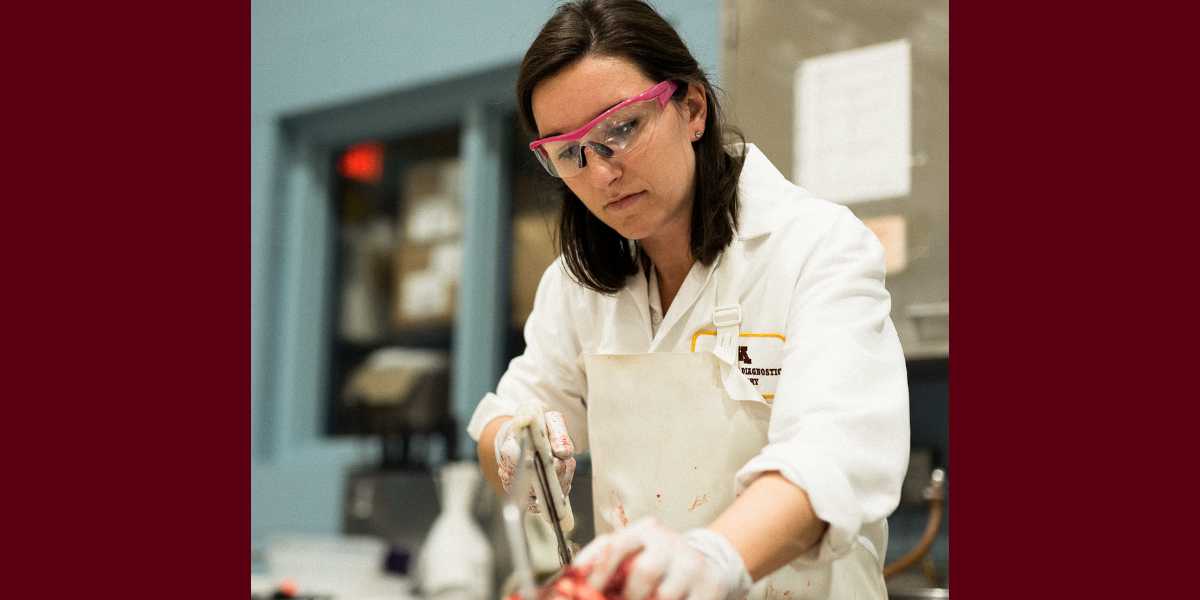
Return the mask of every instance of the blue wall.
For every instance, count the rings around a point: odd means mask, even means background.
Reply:
[[[327,247],[329,190],[313,158],[295,154],[300,145],[283,133],[282,122],[378,97],[516,64],[544,21],[551,15],[558,0],[467,1],[357,0],[340,2],[311,0],[252,0],[251,166],[252,236],[251,549],[261,549],[270,533],[336,533],[341,527],[342,479],[348,466],[377,461],[379,449],[373,443],[333,440],[321,435],[324,364],[328,329],[325,292],[330,273]],[[719,83],[720,0],[659,0],[652,3],[675,25],[715,82]]]

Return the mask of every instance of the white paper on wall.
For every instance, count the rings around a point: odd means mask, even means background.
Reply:
[[[797,70],[795,78],[794,181],[818,197],[843,204],[909,195],[911,188],[911,54],[908,39],[894,41],[806,59]]]

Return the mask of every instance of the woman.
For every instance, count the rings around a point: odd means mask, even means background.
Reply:
[[[640,551],[623,591],[628,600],[681,599],[887,597],[881,572],[887,539],[886,518],[897,506],[910,446],[904,357],[889,314],[882,247],[870,231],[844,207],[821,201],[788,182],[752,144],[726,144],[719,103],[702,70],[669,23],[638,0],[581,0],[561,6],[536,38],[521,64],[517,90],[523,121],[538,138],[530,146],[549,174],[565,183],[559,233],[563,254],[544,274],[525,331],[527,348],[480,404],[469,425],[485,475],[502,494],[508,492],[517,451],[510,420],[517,403],[536,396],[546,408],[559,480],[569,491],[576,451],[592,450],[596,539],[580,552],[575,563],[592,565],[591,584],[602,589],[622,559]]]

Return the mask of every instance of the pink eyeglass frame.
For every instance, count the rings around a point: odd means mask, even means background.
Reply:
[[[560,141],[572,141],[582,138],[596,125],[612,113],[633,103],[650,99],[658,96],[661,108],[665,106],[680,84],[670,80],[666,80],[657,84],[646,91],[615,106],[600,115],[575,132],[560,135],[536,140],[530,144],[530,149],[536,153],[544,143]]]

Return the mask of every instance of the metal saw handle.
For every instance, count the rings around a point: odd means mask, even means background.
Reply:
[[[528,430],[533,443],[533,458],[539,484],[533,486],[543,518],[557,529],[560,523],[563,532],[570,532],[574,526],[573,514],[568,496],[564,494],[553,467],[553,456],[545,421],[545,415],[540,401],[534,397],[519,405],[513,420],[513,429],[519,440],[522,430]]]

